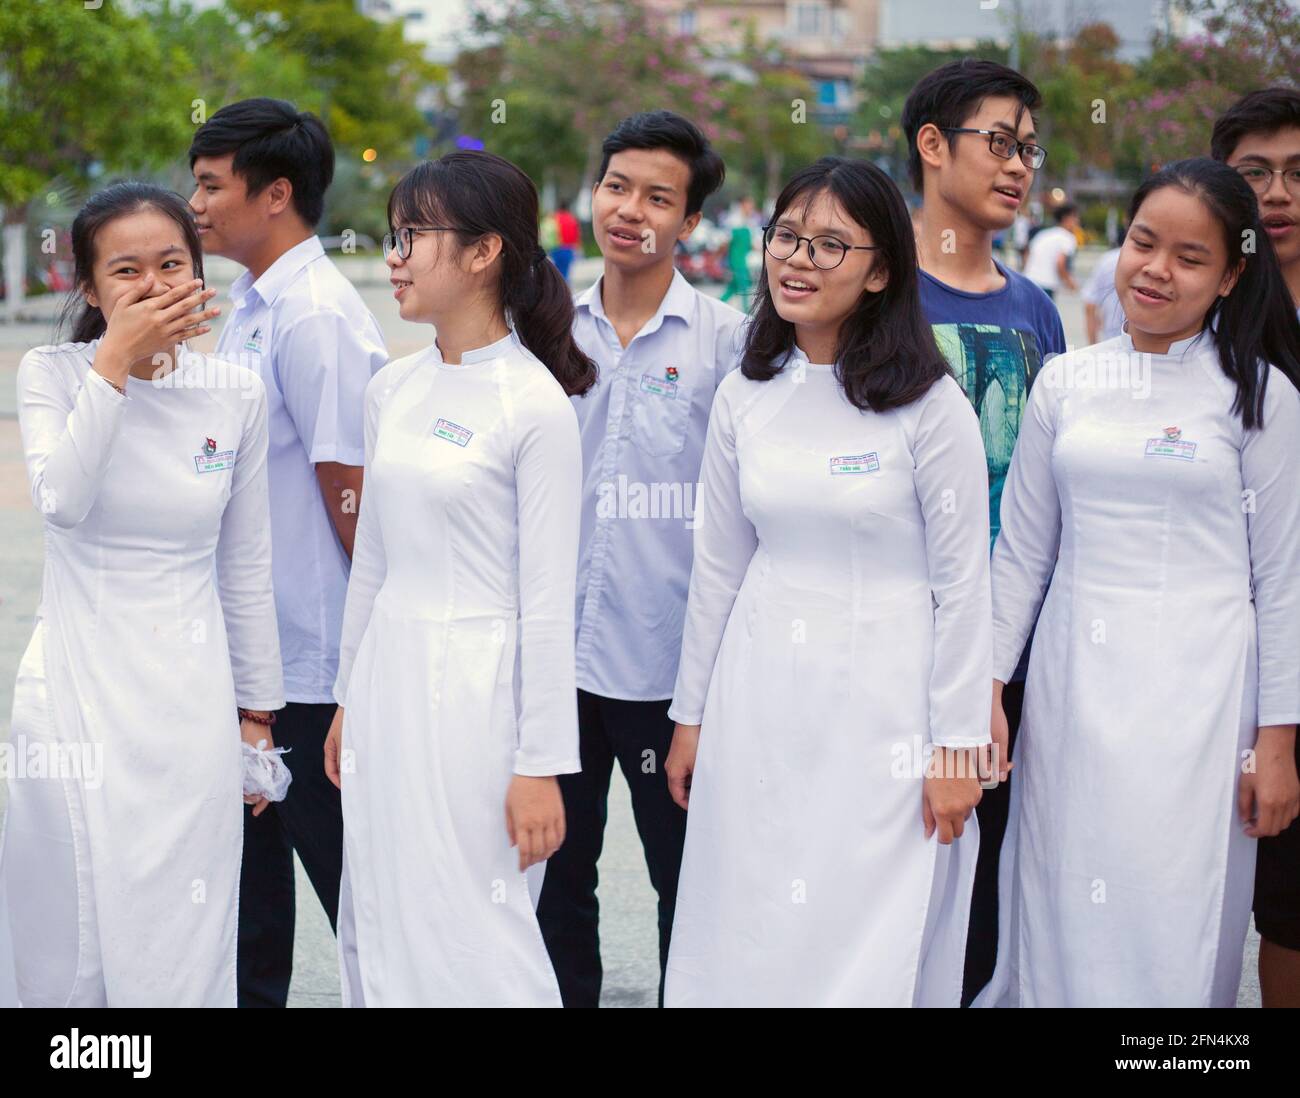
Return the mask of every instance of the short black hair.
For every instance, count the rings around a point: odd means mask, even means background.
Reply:
[[[188,153],[191,170],[198,157],[217,157],[233,154],[232,171],[244,180],[250,196],[260,192],[280,177],[291,183],[294,209],[308,226],[317,226],[323,214],[325,193],[332,181],[335,161],[334,148],[321,119],[308,112],[300,112],[289,101],[260,97],[243,100],[221,108],[196,132]]]
[[[1042,106],[1042,97],[1038,89],[1027,77],[1013,69],[995,62],[974,58],[964,58],[944,65],[930,72],[915,85],[905,102],[902,114],[902,127],[908,143],[908,173],[913,186],[919,191],[923,186],[922,164],[917,143],[918,131],[928,122],[942,129],[961,126],[986,98],[1007,96],[1015,99],[1031,114]],[[956,135],[948,134],[950,148]]]
[[[596,179],[597,184],[603,179],[613,154],[630,149],[666,149],[686,162],[690,170],[686,209],[687,217],[701,210],[705,199],[721,187],[725,176],[725,165],[700,129],[684,117],[668,110],[658,110],[637,114],[623,119],[602,143],[602,159]]]
[[[1211,139],[1211,157],[1224,163],[1231,156],[1243,138],[1252,133],[1270,134],[1286,127],[1300,127],[1300,91],[1286,87],[1272,87],[1247,93],[1215,121]]]
[[[1065,203],[1055,209],[1053,214],[1056,225],[1060,225],[1070,215],[1078,213],[1078,209],[1073,203]]]

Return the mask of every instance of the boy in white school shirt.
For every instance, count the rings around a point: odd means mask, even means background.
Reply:
[[[336,922],[342,855],[342,823],[339,792],[323,773],[323,745],[335,708],[332,696],[345,595],[362,485],[364,389],[388,357],[378,325],[356,290],[328,258],[315,231],[333,173],[335,152],[320,120],[282,100],[255,98],[222,107],[197,131],[188,154],[197,189],[191,198],[205,252],[228,257],[249,268],[231,286],[233,304],[215,352],[256,368],[266,384],[270,435],[268,460],[273,583],[287,703],[270,731],[275,745],[291,749],[284,759],[294,778],[285,800],[245,820],[238,937],[238,1005],[286,1006],[292,965],[295,912],[293,852],[297,852],[332,925]]]
[[[668,950],[687,814],[671,800],[664,771],[675,724],[666,716],[675,682],[691,562],[695,494],[709,414],[716,387],[738,361],[740,312],[695,290],[674,268],[674,250],[698,225],[704,200],[723,182],[724,164],[695,125],[670,111],[655,111],[627,118],[603,141],[603,160],[592,195],[592,228],[605,260],[603,277],[576,299],[575,338],[601,370],[596,387],[575,401],[583,447],[584,491],[577,600],[577,669],[581,773],[559,776],[566,812],[566,841],[548,862],[537,914],[566,1006],[598,1006],[601,982],[596,885],[613,763],[617,759],[628,785],[652,885],[657,891],[661,981]]]

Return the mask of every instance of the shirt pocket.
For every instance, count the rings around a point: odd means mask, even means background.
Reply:
[[[647,455],[659,457],[675,455],[684,450],[693,393],[682,380],[671,382],[647,372],[639,371],[627,380],[631,388],[631,437],[637,448]]]

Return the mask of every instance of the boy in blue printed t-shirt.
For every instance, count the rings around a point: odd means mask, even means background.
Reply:
[[[1001,493],[1031,384],[1046,357],[1065,351],[1064,328],[1054,305],[1044,292],[1023,276],[1002,266],[992,256],[992,238],[1010,228],[1047,153],[1035,142],[1033,112],[1042,104],[1038,89],[1022,75],[994,62],[966,59],[937,68],[916,84],[903,109],[903,128],[909,142],[909,172],[913,184],[924,196],[917,234],[922,304],[940,347],[978,413],[988,461],[992,538],[998,536]],[[1005,782],[985,793],[977,809],[981,843],[971,908],[962,1003],[967,1006],[992,975],[997,949],[997,865],[1009,804],[1009,787]],[[1004,735],[994,728],[999,770],[1004,778],[1018,726],[1024,679],[1023,665],[1004,688],[1002,700],[1009,726]]]

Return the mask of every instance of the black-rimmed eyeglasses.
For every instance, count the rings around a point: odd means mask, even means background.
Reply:
[[[782,260],[791,258],[802,243],[807,243],[809,258],[818,269],[829,270],[839,267],[848,251],[853,250],[878,250],[879,246],[851,245],[827,234],[810,237],[800,236],[784,226],[768,225],[763,228],[764,248],[773,259]]]
[[[1045,149],[1037,144],[1021,142],[1003,131],[957,127],[940,127],[942,133],[964,133],[986,135],[989,139],[988,143],[991,153],[1003,159],[1011,159],[1019,152],[1023,165],[1032,170],[1039,170],[1045,161],[1047,153]]]
[[[383,237],[382,244],[383,255],[386,260],[392,252],[396,251],[398,258],[405,260],[411,255],[413,239],[416,234],[427,232],[446,231],[455,231],[454,227],[429,227],[405,226],[388,233]]]

